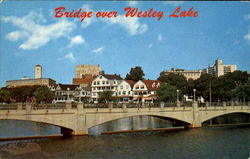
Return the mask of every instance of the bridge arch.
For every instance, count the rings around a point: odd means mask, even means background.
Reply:
[[[11,118],[7,118],[1,119],[0,117],[0,121],[3,120],[9,120],[24,121],[29,122],[42,123],[58,127],[59,128],[61,128],[61,134],[63,134],[65,136],[70,136],[72,134],[73,130],[73,128],[66,126],[58,122],[52,121],[41,120],[40,118],[34,118],[36,119],[31,118],[29,119],[17,118],[13,117]]]
[[[136,114],[128,115],[128,114],[120,116],[121,115],[113,115],[108,118],[102,118],[101,120],[97,120],[90,122],[92,121],[88,122],[87,130],[88,129],[93,128],[93,127],[104,124],[110,122],[115,121],[121,119],[132,117],[141,116],[150,116],[162,118],[170,121],[176,121],[182,123],[184,125],[191,125],[192,123],[192,121],[184,120],[182,118],[174,117],[167,115],[163,115],[148,113],[150,114]]]
[[[231,114],[235,114],[239,113],[248,114],[250,117],[250,112],[246,110],[241,110],[243,111],[234,111],[220,112],[212,113],[208,115],[204,116],[206,115],[202,116],[205,118],[202,118],[201,123],[203,123],[209,120],[213,119],[217,117],[223,116]]]

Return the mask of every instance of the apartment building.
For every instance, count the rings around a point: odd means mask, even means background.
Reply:
[[[111,91],[113,92],[113,96],[117,96],[117,91],[118,85],[124,80],[119,76],[121,75],[111,74],[104,74],[97,76],[92,82],[92,86],[91,84],[92,91],[91,95],[92,101],[97,102],[100,96],[101,92],[106,91]]]

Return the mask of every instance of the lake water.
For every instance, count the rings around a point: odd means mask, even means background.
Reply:
[[[0,142],[0,159],[70,159],[152,159],[182,159],[186,158],[191,159],[248,159],[250,156],[250,127],[225,127],[223,128],[204,128],[166,132],[149,132],[125,134],[104,135],[86,136],[76,136],[72,138],[62,138],[38,139]],[[43,124],[17,121],[9,121],[0,121],[0,137],[9,137],[17,135],[22,136],[36,135],[59,134],[60,130],[59,128]],[[140,119],[126,119],[125,124],[128,120],[134,128],[147,128],[147,126],[155,127],[172,126],[168,120],[165,124],[160,118],[158,123],[157,119],[145,118],[145,117]],[[109,130],[107,125],[102,125],[102,128],[93,128],[91,131],[98,133],[100,129],[105,130]],[[129,125],[121,127],[119,129],[127,129]],[[145,120],[149,121],[149,125],[145,125]],[[142,126],[137,125],[143,121]],[[124,119],[118,122],[124,123]]]

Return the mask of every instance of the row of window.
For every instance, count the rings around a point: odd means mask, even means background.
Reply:
[[[114,86],[109,86],[111,87],[93,87],[92,90],[110,90],[114,89]]]
[[[110,83],[107,81],[95,81],[94,80],[93,85],[102,85],[100,84],[105,85],[106,83],[106,85]],[[114,81],[113,80],[113,84],[116,84],[118,82]]]
[[[152,91],[148,92],[147,91],[141,92],[134,92],[134,93],[131,91],[117,91],[119,92],[115,92],[112,94],[116,96],[125,95],[147,95],[154,94],[156,93]],[[95,97],[98,95],[99,96],[101,92],[92,92],[92,96],[96,96]]]

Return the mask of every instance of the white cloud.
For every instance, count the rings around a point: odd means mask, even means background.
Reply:
[[[146,30],[147,32],[147,25],[145,24],[143,24],[139,22],[139,18],[135,17],[125,17],[124,15],[122,16],[121,16],[114,18],[105,19],[106,22],[109,23],[113,24],[117,24],[119,25],[123,28],[131,35],[141,34],[145,32]]]
[[[184,3],[183,1],[165,1],[164,4],[174,6],[178,6]]]
[[[244,17],[245,20],[250,20],[250,14],[246,15]]]
[[[30,35],[29,34],[29,33],[25,31],[13,31],[15,32],[10,32],[10,33],[6,35],[6,38],[11,41],[17,41],[21,39],[25,38]]]
[[[117,24],[119,25],[127,31],[130,35],[134,35],[144,33],[146,30],[147,32],[147,25],[139,22],[139,18],[137,17],[125,17],[125,15],[118,15],[118,16],[114,18],[115,17],[109,18],[97,18],[94,16],[90,18],[85,18],[82,22],[81,26],[84,28],[85,28],[92,24],[93,23],[97,22],[98,20],[110,24]],[[94,14],[96,11],[92,9],[91,10],[91,6],[87,4],[86,4],[81,7],[84,11],[92,11]]]
[[[52,24],[47,25],[41,24],[46,22],[46,20],[41,13],[39,13],[31,11],[28,15],[21,17],[10,16],[8,17],[3,17],[0,19],[4,22],[8,22],[11,23],[15,26],[21,30],[18,30],[10,33],[5,37],[10,40],[12,37],[12,41],[23,39],[24,39],[24,42],[18,47],[24,50],[30,50],[39,48],[47,44],[50,40],[55,39],[62,37],[66,37],[75,27],[75,24],[64,19]]]
[[[164,40],[163,39],[162,34],[158,34],[157,40],[160,41]]]
[[[81,35],[77,35],[77,36],[70,38],[70,45],[69,43],[68,47],[74,46],[72,45],[82,44],[86,41],[85,40]]]
[[[248,26],[248,33],[243,37],[250,42],[250,26]]]
[[[103,45],[102,47],[97,48],[91,51],[91,53],[98,54],[102,54],[104,49]]]
[[[245,38],[250,44],[250,24],[248,27],[248,33],[244,36],[244,40]],[[250,20],[250,14],[249,14],[244,17],[246,20]]]
[[[151,47],[152,49],[153,44],[152,43],[148,45],[149,50]]]
[[[67,54],[63,57],[65,58],[71,61],[71,62],[75,62],[75,58],[73,53],[71,52]]]
[[[93,14],[96,12],[92,9],[91,8],[92,6],[88,4],[84,4],[81,8],[82,8],[82,10],[87,12],[92,11],[93,12],[92,17],[90,18],[86,18],[81,22],[81,26],[84,28],[85,28],[92,24],[96,19],[94,15]]]
[[[134,6],[133,7],[138,5],[138,1],[128,1],[128,5],[130,6]]]

